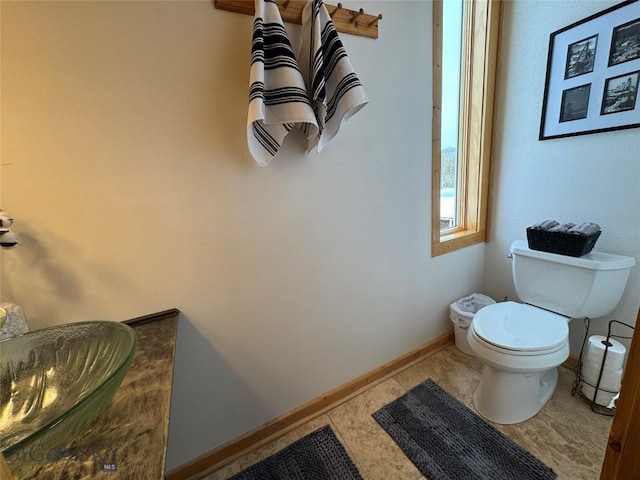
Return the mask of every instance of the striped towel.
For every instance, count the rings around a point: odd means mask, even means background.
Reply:
[[[300,66],[317,120],[318,130],[317,136],[304,125],[300,126],[309,139],[309,151],[316,147],[319,153],[337,133],[342,123],[360,110],[369,100],[359,79],[355,73],[329,14],[322,0],[310,0],[304,7],[302,15],[303,34],[301,51],[299,56]]]
[[[276,3],[272,0],[255,0],[255,13],[252,44],[249,103],[247,125],[247,138],[250,152],[260,166],[266,166],[277,153],[286,135],[297,124],[310,135],[317,136],[317,125],[314,113],[311,107],[305,85]]]

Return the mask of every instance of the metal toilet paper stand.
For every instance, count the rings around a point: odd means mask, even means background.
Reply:
[[[611,344],[609,340],[612,338],[621,339],[631,339],[633,336],[616,335],[612,334],[612,328],[615,323],[628,328],[634,330],[633,326],[617,320],[612,320],[608,322],[608,329],[603,357],[596,385],[592,385],[582,377],[583,356],[584,348],[588,338],[590,323],[590,318],[584,318],[586,329],[584,340],[581,349],[578,363],[575,369],[576,378],[572,387],[571,394],[574,397],[582,383],[586,383],[594,388],[594,392],[593,397],[590,401],[591,410],[596,413],[601,415],[610,416],[614,415],[615,408],[607,408],[596,403],[597,396],[600,391],[604,391],[615,394],[619,392],[613,392],[599,388],[601,381],[609,347]]]

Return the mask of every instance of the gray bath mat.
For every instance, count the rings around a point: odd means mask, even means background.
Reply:
[[[276,453],[239,473],[229,480],[362,480],[361,476],[342,445],[336,437],[329,426],[325,426],[300,439]]]
[[[423,475],[432,480],[551,480],[557,478],[555,472],[474,413],[462,403],[450,395],[432,380],[428,379],[391,403],[374,413],[373,417],[384,428]]]

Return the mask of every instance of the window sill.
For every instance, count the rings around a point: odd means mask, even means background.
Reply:
[[[460,231],[440,236],[440,241],[432,244],[432,250],[431,255],[434,257],[461,249],[476,244],[486,242],[486,230],[482,230],[478,231]]]

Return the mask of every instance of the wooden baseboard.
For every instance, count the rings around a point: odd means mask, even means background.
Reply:
[[[561,365],[573,371],[576,369],[578,364],[579,360],[577,357],[573,357],[571,356],[567,358],[567,360]]]
[[[194,480],[209,472],[216,470],[246,453],[267,443],[292,430],[298,426],[350,399],[369,388],[441,349],[454,342],[454,334],[453,330],[430,342],[407,353],[353,380],[328,392],[237,438],[167,473],[166,480]]]

